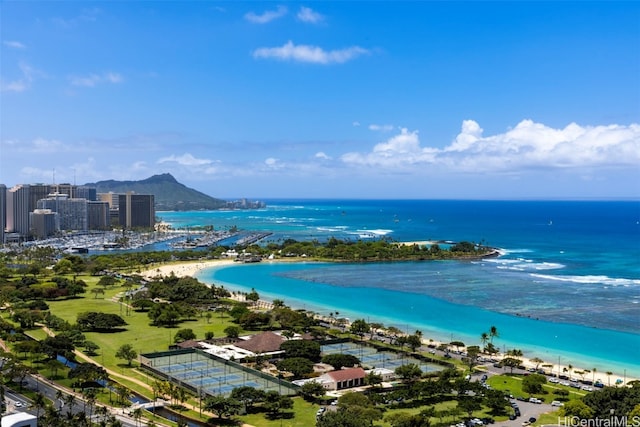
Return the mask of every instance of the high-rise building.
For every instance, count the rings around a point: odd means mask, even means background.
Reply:
[[[33,237],[40,239],[45,239],[55,234],[59,230],[58,223],[58,214],[48,209],[35,209],[30,215],[30,220]]]
[[[49,194],[53,192],[52,186],[48,184],[37,183],[39,184],[29,184],[29,212],[33,212],[37,207],[37,201],[41,199],[47,198]]]
[[[109,202],[109,208],[113,210],[118,210],[119,206],[119,194],[111,192],[107,192],[109,193],[98,193],[97,196],[97,200]]]
[[[56,193],[65,194],[71,199],[76,197],[75,192],[75,190],[76,186],[69,183],[62,183],[60,184],[54,184],[50,187],[52,188],[52,192]]]
[[[7,190],[6,185],[0,183],[0,246],[4,244],[5,242],[6,215],[6,204]]]
[[[135,194],[129,191],[128,193],[119,195],[119,224],[125,228],[153,228],[155,224],[155,216],[154,195],[149,195]]]
[[[30,231],[29,222],[29,185],[17,185],[6,191],[6,200],[7,204],[6,215],[6,228],[8,232],[18,233],[23,237],[27,237]]]
[[[83,198],[89,201],[94,201],[98,200],[97,197],[97,190],[95,187],[79,186],[75,188],[75,197],[78,198]]]
[[[88,223],[88,230],[106,230],[110,228],[109,206],[107,202],[99,201],[88,201],[87,205]]]
[[[88,231],[87,199],[68,198],[67,194],[53,194],[46,198],[38,201],[38,209],[48,209],[59,214],[59,229],[62,231],[70,230],[79,231]]]

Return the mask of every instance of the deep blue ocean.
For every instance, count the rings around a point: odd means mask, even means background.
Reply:
[[[464,240],[483,243],[501,249],[502,257],[477,261],[442,261],[360,264],[266,263],[236,266],[200,272],[199,279],[237,290],[256,289],[262,297],[283,299],[289,305],[302,307],[327,315],[331,312],[354,319],[361,318],[396,326],[409,332],[420,329],[426,338],[448,341],[461,340],[468,344],[480,344],[480,335],[494,325],[501,335],[493,342],[500,347],[522,349],[528,357],[539,356],[548,363],[572,364],[601,372],[612,371],[640,378],[640,201],[515,201],[267,200],[268,208],[249,211],[159,212],[158,217],[177,228],[208,224],[220,229],[236,226],[241,229],[273,232],[270,241],[340,238],[357,240],[386,237],[397,241]]]

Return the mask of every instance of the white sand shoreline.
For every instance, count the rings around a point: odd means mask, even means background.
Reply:
[[[615,385],[618,378],[627,383],[636,379],[628,376],[627,378],[626,373],[614,372],[610,375],[607,375],[607,371],[603,372],[598,371],[594,373],[588,368],[583,368],[575,366],[553,363],[546,361],[542,363],[537,363],[534,361],[535,357],[530,358],[523,356],[518,358],[523,361],[523,365],[527,368],[541,368],[553,375],[563,374],[576,379],[582,379],[582,377],[575,372],[587,372],[584,376],[585,380],[599,381],[605,385]],[[185,277],[190,276],[195,277],[197,273],[205,269],[227,267],[237,263],[231,259],[224,259],[222,260],[210,260],[204,261],[184,262],[165,264],[149,270],[143,271],[141,275],[149,279],[156,277],[174,275],[178,277]],[[282,260],[271,260],[267,262],[286,262]],[[430,343],[441,344],[438,342],[432,342]]]

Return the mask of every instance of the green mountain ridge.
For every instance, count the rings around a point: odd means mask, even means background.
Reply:
[[[217,210],[231,207],[230,202],[212,197],[196,190],[190,188],[180,183],[170,173],[165,173],[152,176],[146,179],[137,181],[121,181],[109,180],[86,184],[86,186],[95,187],[98,193],[106,193],[110,192],[117,193],[133,192],[139,194],[150,194],[154,195],[156,210],[161,211]]]

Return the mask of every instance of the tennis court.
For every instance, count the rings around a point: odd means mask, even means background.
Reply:
[[[415,358],[403,356],[404,354],[387,351],[378,351],[376,348],[352,342],[345,342],[322,345],[321,350],[323,355],[334,354],[348,354],[357,357],[365,369],[382,368],[393,370],[400,366],[407,364],[415,364],[419,366],[424,373],[439,371],[444,370],[443,366],[438,365],[425,362]]]
[[[141,355],[142,366],[165,378],[191,390],[197,394],[200,390],[203,394],[228,396],[234,388],[248,386],[267,391],[274,390],[283,395],[294,395],[298,388],[287,382],[258,371],[248,368],[234,362],[219,358],[199,350],[191,349]]]

